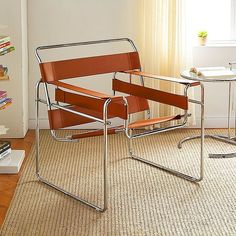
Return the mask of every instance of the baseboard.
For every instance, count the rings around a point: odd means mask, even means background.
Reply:
[[[205,117],[204,122],[205,120],[205,128],[227,128],[228,126],[228,118],[226,117]],[[196,120],[196,125],[190,127],[196,128],[199,128],[200,126],[201,121],[200,117],[197,117]],[[235,119],[233,116],[230,121],[230,126],[233,127],[235,126]]]

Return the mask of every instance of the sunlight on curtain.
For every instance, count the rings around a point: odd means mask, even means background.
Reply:
[[[143,67],[143,71],[144,71],[160,75],[179,77],[181,71],[191,66],[191,52],[192,46],[191,44],[192,40],[188,36],[187,23],[188,25],[186,6],[188,0],[139,0],[140,11],[139,20],[140,31],[138,38],[138,44],[140,51],[141,60]],[[145,84],[152,87],[162,89],[174,93],[181,93],[183,89],[180,85],[173,83],[167,83],[162,81],[147,79],[145,79]],[[163,104],[151,103],[151,112],[153,116],[162,116],[179,113],[176,108],[164,105]],[[194,110],[192,107],[189,113],[192,113],[192,117],[194,117]],[[193,124],[193,118],[191,122]]]

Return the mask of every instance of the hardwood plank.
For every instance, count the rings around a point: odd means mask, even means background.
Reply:
[[[4,137],[4,140],[10,140],[11,142],[12,149],[16,149],[25,150],[25,158],[20,171],[18,174],[0,174],[0,227],[2,225],[11,201],[22,171],[25,161],[28,157],[33,143],[35,139],[35,131],[33,130],[29,130],[26,135],[25,138],[21,139],[5,139]]]

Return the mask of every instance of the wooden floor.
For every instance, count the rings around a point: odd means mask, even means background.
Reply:
[[[5,174],[0,174],[0,228],[3,223],[6,214],[12,198],[23,168],[21,168],[21,171],[17,174],[13,174],[9,175]],[[31,131],[28,131],[24,139],[8,139],[9,140],[11,141],[12,149],[14,149],[25,150],[26,154],[24,161],[24,163],[27,157],[28,159],[29,153],[30,151],[35,138],[35,133],[33,130],[29,130]],[[7,139],[3,139],[6,140],[8,140]]]

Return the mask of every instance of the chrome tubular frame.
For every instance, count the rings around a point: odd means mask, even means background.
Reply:
[[[203,179],[204,171],[204,87],[202,83],[201,85],[201,101],[190,100],[188,101],[192,103],[199,104],[201,107],[201,133],[200,138],[201,136],[200,153],[200,160],[199,173],[199,177],[195,177],[187,175],[178,171],[153,162],[140,157],[135,155],[133,151],[133,147],[132,143],[133,139],[146,136],[148,135],[155,134],[167,131],[172,130],[183,127],[186,125],[188,115],[186,110],[185,113],[185,117],[183,123],[181,124],[169,127],[156,129],[133,135],[132,133],[133,129],[128,129],[128,122],[125,123],[125,133],[129,140],[129,153],[131,158],[160,169],[176,176],[187,180],[193,182],[199,182]],[[187,91],[189,87],[187,85],[184,92],[185,97],[186,95],[187,97]],[[178,147],[181,148],[181,144],[179,144]]]
[[[36,96],[35,100],[36,104],[36,175],[39,181],[59,191],[88,206],[97,210],[97,211],[104,212],[107,208],[107,172],[108,142],[107,128],[108,122],[107,113],[107,109],[111,99],[107,99],[103,107],[103,118],[102,123],[103,121],[104,138],[104,142],[103,147],[104,151],[103,156],[103,207],[100,207],[83,199],[78,196],[71,193],[49,181],[40,175],[40,145],[39,140],[40,136],[39,119],[39,104],[40,102],[44,104],[45,104],[45,101],[39,98],[39,92],[40,84],[43,82],[39,81],[38,81],[36,85]],[[64,139],[56,137],[54,131],[52,130],[51,132],[53,137],[58,141],[64,141],[69,142],[74,140],[67,139]],[[47,95],[48,91],[46,93],[48,109],[51,109],[50,99]],[[45,85],[45,90],[47,90],[47,88]]]
[[[228,104],[228,108],[227,129],[227,135],[223,135],[207,134],[206,133],[205,138],[210,138],[233,145],[236,145],[235,135],[234,137],[231,137],[230,132],[231,127],[230,126],[231,110],[232,98],[231,100],[232,92],[232,87],[233,89],[232,82],[227,81],[229,84],[229,93]],[[236,157],[236,153],[210,153],[208,154],[209,158],[229,158]],[[192,135],[194,136],[187,137],[181,140],[178,145],[181,149],[183,143],[191,140],[201,138],[201,135]],[[235,129],[236,131],[236,126]],[[236,120],[236,117],[235,118]]]
[[[231,78],[232,77],[226,78],[219,78],[221,79],[215,78],[202,78],[190,73],[186,70],[181,73],[181,77],[191,80],[198,81],[202,83],[228,83],[229,85],[228,92],[229,90],[228,97],[228,106],[227,129],[227,133],[226,135],[218,134],[209,134],[205,135],[205,138],[210,138],[233,145],[236,145],[236,115],[235,118],[235,122],[234,120],[235,125],[234,130],[235,128],[235,133],[233,137],[231,137],[230,130],[231,132],[231,127],[230,123],[231,115],[232,95],[232,84],[236,85],[235,84],[236,80],[236,76],[235,77]],[[233,153],[209,153],[209,158],[229,158],[236,157],[236,152],[231,152]],[[201,138],[201,136],[199,135],[195,135],[193,136],[187,137],[182,140],[178,143],[180,147],[184,142],[194,139]],[[234,64],[235,66],[236,62],[231,62],[229,63],[230,67],[230,70],[234,71],[235,75],[236,75],[236,71],[232,68]]]
[[[36,104],[36,175],[38,180],[55,189],[75,199],[88,206],[97,210],[97,211],[104,212],[107,208],[107,203],[108,199],[107,195],[107,169],[108,147],[108,136],[107,132],[108,132],[107,126],[112,123],[108,120],[108,116],[107,112],[108,106],[112,99],[107,99],[104,104],[103,109],[103,119],[99,119],[99,118],[82,113],[73,110],[65,106],[62,106],[58,103],[53,103],[50,101],[48,89],[47,84],[40,81],[38,81],[36,85],[36,96],[35,100]],[[98,206],[83,199],[65,190],[61,187],[56,185],[42,177],[40,174],[40,156],[39,149],[40,151],[39,136],[40,135],[39,128],[39,103],[47,104],[48,110],[51,110],[53,107],[58,108],[74,114],[86,117],[103,124],[103,147],[104,151],[103,156],[103,207]],[[125,38],[120,38],[118,39],[114,39],[104,40],[85,42],[71,43],[55,45],[43,46],[38,47],[35,52],[36,57],[39,63],[42,63],[41,57],[39,55],[39,50],[45,50],[59,48],[79,46],[98,44],[108,43],[112,42],[125,41],[129,42],[135,52],[137,49],[132,40]],[[55,130],[51,130],[51,134],[53,138],[57,141],[68,142],[77,142],[78,139],[74,140],[69,137],[61,138],[56,136]],[[41,83],[44,85],[44,89],[46,97],[46,100],[40,98],[39,94],[39,90]]]
[[[41,63],[42,61],[39,55],[39,51],[41,50],[45,50],[59,48],[71,47],[82,46],[98,44],[110,43],[115,42],[125,41],[129,42],[132,47],[134,51],[137,51],[137,49],[133,41],[128,38],[119,38],[117,39],[100,40],[94,41],[79,42],[73,43],[69,43],[53,45],[41,46],[37,47],[35,51],[35,55],[38,61],[39,62]]]

